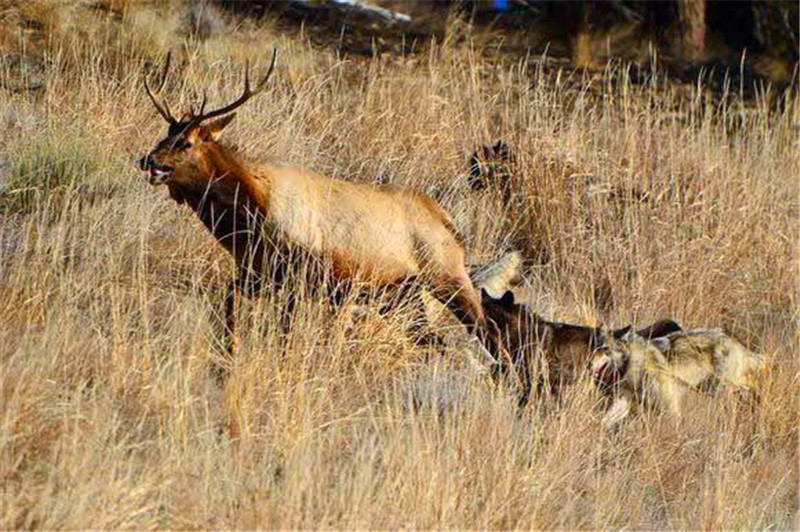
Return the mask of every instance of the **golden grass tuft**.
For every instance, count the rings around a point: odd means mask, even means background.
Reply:
[[[776,111],[767,101],[720,103],[695,86],[690,92],[663,82],[635,86],[618,65],[582,77],[510,60],[487,60],[471,41],[448,40],[407,61],[341,59],[255,24],[199,42],[181,28],[181,10],[117,1],[108,11],[79,4],[55,14],[44,1],[24,13],[43,10],[49,34],[41,49],[47,87],[41,95],[0,91],[0,205],[9,206],[5,183],[39,187],[22,208],[0,211],[0,529],[490,528],[495,529],[790,529],[798,526],[797,157],[800,105],[793,95]],[[141,89],[141,76],[173,48],[177,66],[165,93],[174,109],[184,109],[204,87],[213,103],[237,94],[245,57],[264,68],[272,45],[281,46],[281,65],[269,90],[242,109],[226,137],[250,158],[290,161],[342,179],[390,182],[436,194],[466,237],[472,264],[486,263],[517,247],[529,261],[525,279],[533,309],[553,319],[620,325],[670,316],[688,327],[722,326],[774,361],[759,413],[740,417],[726,400],[701,401],[681,427],[654,414],[637,417],[613,434],[601,430],[599,397],[587,382],[572,386],[560,404],[540,400],[519,412],[511,392],[469,372],[463,342],[448,342],[444,356],[404,334],[411,310],[381,316],[374,302],[351,323],[318,297],[302,297],[288,339],[276,327],[285,292],[275,292],[243,305],[243,345],[224,390],[208,377],[209,363],[219,357],[219,318],[231,261],[188,210],[148,185],[133,164],[165,130]],[[509,206],[498,191],[475,193],[466,185],[467,156],[478,146],[502,137],[517,154]],[[71,189],[51,189],[46,168],[67,168]],[[300,280],[285,289],[308,293]],[[227,422],[237,438],[218,434]]]

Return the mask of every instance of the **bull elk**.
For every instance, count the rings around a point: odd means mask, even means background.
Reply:
[[[251,165],[219,140],[221,132],[234,119],[236,109],[264,90],[275,67],[278,52],[274,50],[267,74],[252,88],[246,65],[242,93],[234,102],[206,113],[204,96],[200,106],[175,119],[165,100],[160,103],[144,77],[145,90],[160,115],[168,122],[168,134],[138,163],[153,185],[165,185],[175,202],[188,205],[214,237],[232,255],[237,272],[227,291],[225,320],[228,352],[232,354],[236,347],[236,315],[241,293],[252,297],[270,282],[280,283],[285,279],[287,249],[299,250],[304,257],[327,264],[335,281],[363,280],[382,286],[394,286],[413,280],[428,288],[472,333],[483,334],[485,321],[480,298],[466,270],[464,245],[447,213],[432,199],[419,191],[388,186],[368,185],[333,179],[307,171],[278,164]],[[168,55],[156,94],[163,88],[169,68]]]

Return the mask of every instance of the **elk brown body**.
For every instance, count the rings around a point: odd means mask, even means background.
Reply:
[[[345,281],[359,279],[383,285],[397,284],[413,279],[430,288],[432,294],[448,306],[463,323],[474,332],[482,330],[484,318],[479,294],[474,287],[466,268],[464,246],[450,218],[436,202],[421,192],[389,186],[377,186],[332,179],[312,172],[278,164],[251,164],[232,149],[219,142],[220,133],[233,120],[234,110],[263,89],[275,65],[274,54],[269,72],[253,90],[246,74],[243,95],[232,104],[208,113],[204,113],[205,99],[198,112],[191,111],[176,121],[165,103],[158,103],[145,79],[145,87],[158,111],[169,123],[168,135],[140,162],[141,169],[148,172],[151,184],[165,184],[172,198],[191,207],[206,227],[234,258],[238,269],[238,279],[230,286],[226,319],[231,351],[235,348],[235,316],[240,290],[253,295],[267,280],[282,282],[287,266],[287,257],[296,252],[304,257],[329,264],[334,278]],[[163,88],[169,64],[168,59],[161,84]]]

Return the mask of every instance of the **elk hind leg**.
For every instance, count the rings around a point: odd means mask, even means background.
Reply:
[[[451,310],[459,321],[466,326],[470,333],[477,334],[484,328],[486,323],[481,302],[481,297],[466,274],[461,277],[448,279],[437,284],[431,293]]]
[[[430,329],[430,325],[428,313],[429,302],[425,301],[426,292],[418,277],[411,276],[396,284],[388,287],[384,290],[384,295],[388,300],[379,309],[379,315],[386,316],[404,308],[412,313],[412,320],[406,331],[414,340],[419,345],[441,347],[443,346],[442,338]]]
[[[460,322],[466,326],[469,332],[477,337],[480,342],[483,352],[494,365],[499,357],[503,356],[504,352],[502,348],[500,331],[492,321],[486,320],[483,310],[481,296],[475,288],[465,271],[462,276],[450,279],[439,283],[431,293],[451,310]]]

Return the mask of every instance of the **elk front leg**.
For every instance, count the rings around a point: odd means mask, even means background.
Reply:
[[[227,354],[232,357],[239,348],[239,339],[236,333],[236,319],[240,303],[241,293],[240,287],[236,281],[232,281],[228,287],[226,298],[225,309],[226,347]]]
[[[240,342],[236,332],[236,320],[241,298],[241,289],[239,285],[235,280],[228,285],[225,303],[225,318],[223,339],[225,351],[225,361],[221,363],[215,363],[212,372],[218,380],[223,380],[225,375],[228,371],[227,367],[231,362],[239,347]]]

